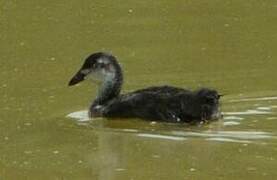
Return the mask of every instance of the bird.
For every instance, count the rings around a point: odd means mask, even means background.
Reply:
[[[89,79],[94,83],[98,85],[98,92],[89,109],[89,117],[92,118],[98,117],[113,118],[136,118],[153,121],[158,121],[174,123],[193,123],[208,122],[219,119],[222,116],[220,110],[219,100],[221,96],[216,90],[207,88],[202,88],[195,90],[183,89],[183,88],[166,85],[158,86],[153,86],[133,91],[129,93],[121,94],[121,90],[123,83],[123,71],[116,57],[109,53],[103,52],[97,52],[88,56],[81,67],[68,83],[69,87],[75,85],[84,80]]]

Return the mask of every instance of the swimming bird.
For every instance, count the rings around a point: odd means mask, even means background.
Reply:
[[[217,119],[221,116],[219,108],[219,102],[220,96],[216,90],[206,88],[202,88],[194,91],[171,86],[154,86],[124,94],[120,93],[123,82],[123,73],[120,65],[115,56],[104,52],[97,52],[87,57],[80,70],[73,76],[68,85],[71,86],[76,84],[86,79],[90,79],[99,84],[98,94],[89,109],[89,117],[96,117],[119,118],[137,118],[155,121],[174,122],[184,122],[188,123],[208,121]]]

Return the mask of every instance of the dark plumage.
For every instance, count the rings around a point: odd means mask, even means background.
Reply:
[[[90,117],[95,117],[100,116],[109,117],[128,118],[135,117],[143,119],[170,122],[198,122],[217,119],[221,116],[219,109],[219,100],[220,96],[217,91],[205,88],[194,91],[184,89],[170,86],[163,86],[151,87],[124,94],[120,94],[121,87],[123,82],[122,70],[115,57],[106,53],[98,52],[100,53],[95,53],[88,57],[82,67],[70,81],[68,85],[74,85],[88,77],[101,83],[98,95],[92,104],[89,111]]]

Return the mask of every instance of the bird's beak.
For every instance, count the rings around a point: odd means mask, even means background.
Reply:
[[[85,76],[81,71],[80,69],[72,78],[68,84],[70,86],[74,85],[84,80]]]

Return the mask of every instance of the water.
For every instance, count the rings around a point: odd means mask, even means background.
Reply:
[[[277,1],[194,1],[184,0],[151,2],[147,1],[130,2],[122,1],[74,1],[60,2],[18,1],[0,1],[0,83],[0,179],[118,179],[122,180],[159,179],[274,179],[277,175],[276,171],[277,161],[277,122],[277,114],[276,52],[277,42],[276,35]],[[153,85],[167,84],[193,89],[205,86],[215,88],[225,95],[221,101],[224,118],[217,122],[200,126],[186,126],[179,124],[173,124],[149,122],[136,119],[121,119],[109,120],[100,118],[89,121],[86,118],[86,110],[96,92],[96,87],[87,82],[71,88],[67,87],[68,81],[82,63],[83,59],[91,53],[100,50],[109,51],[118,57],[124,69],[125,77],[124,92]]]

